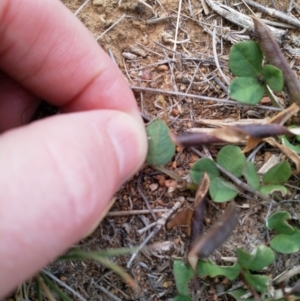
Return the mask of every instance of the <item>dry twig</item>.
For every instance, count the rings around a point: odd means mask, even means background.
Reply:
[[[154,229],[147,237],[143,242],[138,248],[136,252],[132,255],[128,263],[127,264],[127,268],[130,268],[133,261],[139,252],[148,242],[161,228],[165,224],[167,220],[174,212],[180,208],[185,200],[184,197],[179,197],[178,200],[172,208],[168,212],[164,213],[160,219],[158,221],[157,219],[156,225]]]

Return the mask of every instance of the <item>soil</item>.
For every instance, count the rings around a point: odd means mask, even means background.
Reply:
[[[230,105],[220,102],[215,102],[212,98],[227,99],[226,84],[217,70],[212,48],[212,34],[214,21],[218,25],[217,32],[221,43],[217,44],[218,59],[223,71],[230,80],[234,78],[228,69],[228,54],[232,44],[221,37],[220,28],[240,31],[237,26],[227,21],[210,9],[206,12],[202,4],[206,1],[194,0],[183,1],[177,37],[178,43],[174,46],[179,0],[148,0],[145,5],[139,1],[119,0],[92,0],[77,15],[96,39],[100,36],[99,45],[105,49],[123,72],[129,84],[134,86],[180,92],[211,97],[211,100],[201,100],[193,98],[167,94],[145,92],[133,89],[141,111],[147,118],[166,118],[169,125],[175,133],[182,133],[187,130],[202,127],[205,120],[217,119],[222,120],[263,119],[272,116],[277,112],[260,107],[252,107],[244,105]],[[47,269],[75,290],[87,300],[171,300],[177,293],[172,267],[175,258],[186,260],[189,243],[189,239],[184,228],[167,229],[163,225],[161,229],[147,244],[153,248],[140,251],[132,262],[130,269],[126,267],[130,259],[130,255],[110,258],[116,263],[125,268],[138,284],[139,290],[134,290],[112,271],[95,262],[77,262],[55,263]],[[130,182],[126,183],[116,195],[116,201],[110,212],[120,212],[120,216],[107,216],[92,235],[79,243],[80,247],[87,250],[99,250],[115,248],[139,246],[153,229],[139,235],[137,231],[154,222],[152,214],[127,215],[126,211],[148,209],[139,188],[153,209],[171,209],[181,196],[185,200],[182,207],[193,207],[194,192],[180,190],[176,188],[176,182],[166,175],[146,165]],[[231,264],[237,248],[242,248],[248,251],[259,245],[269,245],[269,234],[265,227],[266,215],[277,210],[286,210],[292,214],[295,224],[299,225],[300,208],[299,195],[299,177],[293,176],[289,182],[289,202],[279,203],[273,206],[246,192],[240,194],[235,200],[240,215],[239,224],[230,237],[210,258],[214,262],[225,265]],[[200,281],[200,289],[198,293],[193,292],[193,300],[231,300],[228,295],[216,296],[220,292],[225,291],[239,284],[239,280],[232,283],[222,278],[211,280],[207,278]],[[200,157],[190,150],[178,148],[174,159],[164,167],[184,179],[188,179],[190,166]],[[276,255],[276,262],[262,272],[265,274],[274,277],[300,263],[299,252],[292,255]],[[226,206],[209,201],[205,211],[204,232],[218,219]],[[265,144],[254,156],[254,162],[258,170],[273,154],[279,155],[281,151]],[[250,13],[242,1],[223,1],[223,3],[250,16]],[[198,150],[202,153],[210,154],[214,159],[221,145],[214,146],[199,146]],[[63,0],[64,4],[74,13],[83,4],[84,0]],[[289,6],[289,1],[274,1],[278,10],[285,12]],[[286,282],[285,286],[291,286],[298,277],[293,277]],[[157,16],[165,19],[157,23],[148,22]],[[255,1],[267,7],[271,5],[271,1]],[[285,107],[289,105],[280,93],[279,98]],[[290,62],[295,61],[295,57],[287,56]],[[272,106],[267,99],[262,105]],[[294,17],[299,18],[297,11],[293,10]],[[299,72],[296,59],[294,70]],[[271,19],[263,14],[265,19]]]

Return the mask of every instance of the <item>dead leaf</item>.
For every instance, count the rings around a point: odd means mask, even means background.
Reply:
[[[186,209],[179,210],[171,219],[167,224],[167,229],[170,229],[179,226],[186,226],[186,232],[189,237],[191,234],[191,221],[193,214],[193,212],[194,210],[190,208],[184,208]]]
[[[209,189],[210,181],[209,177],[205,172],[204,174],[198,186],[198,187],[195,198],[195,207],[192,218],[191,223],[191,242],[190,244],[192,247],[199,236],[203,231],[203,224],[204,210],[206,197]]]
[[[210,254],[227,240],[238,222],[238,213],[235,206],[234,202],[232,202],[227,205],[225,212],[217,223],[214,224],[205,235],[201,236],[194,244],[188,255],[188,260],[194,270],[196,270],[197,263],[200,257],[206,257],[210,255]]]
[[[296,171],[292,173],[298,174],[300,171],[300,158],[298,154],[286,146],[277,142],[274,138],[265,138],[264,141],[265,141],[271,145],[280,149],[289,159],[293,161],[296,166]]]

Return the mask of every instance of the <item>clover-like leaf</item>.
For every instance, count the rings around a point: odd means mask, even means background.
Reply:
[[[215,264],[210,261],[200,261],[198,262],[197,271],[197,276],[199,277],[208,276],[212,278],[219,276],[224,276],[230,280],[234,280],[237,278],[241,271],[241,266],[237,263],[231,266],[220,266]]]
[[[273,249],[278,252],[285,254],[290,254],[299,251],[300,247],[300,230],[296,228],[295,227],[295,231],[291,234],[279,234],[274,237],[271,241],[270,244]]]
[[[266,184],[271,184],[275,185],[280,184],[284,184],[290,177],[292,173],[290,164],[286,161],[282,161],[280,162],[268,170],[263,176],[263,182]]]
[[[238,247],[237,251],[238,263],[245,269],[254,270],[252,271],[257,271],[267,266],[273,262],[275,258],[275,255],[273,251],[269,248],[265,246],[258,246],[250,253],[246,252]]]
[[[264,185],[259,187],[259,190],[262,194],[267,196],[270,195],[275,192],[280,192],[283,197],[287,195],[288,191],[286,187],[282,185]]]
[[[166,163],[171,160],[171,159],[175,153],[175,145],[170,136],[170,131],[167,125],[161,120],[157,119],[149,124],[146,129],[147,134],[148,138],[148,154],[146,160],[147,163],[150,164],[160,166]]]
[[[262,52],[260,48],[259,44],[253,41],[248,41],[242,42],[236,44],[231,47],[229,55],[229,66],[231,71],[235,76],[244,77],[254,77],[261,73],[263,56]]]
[[[195,163],[190,170],[190,175],[193,182],[193,183],[198,184],[202,178],[204,173],[205,171],[211,180],[214,178],[219,176],[219,171],[216,165],[211,159],[207,158],[202,158]]]
[[[288,222],[289,218],[290,220],[291,218],[290,214],[286,211],[277,211],[269,217],[267,221],[267,225],[268,229],[275,230],[282,234],[287,234],[289,235],[294,233],[295,231],[294,227],[291,226]]]
[[[295,145],[294,145],[291,143],[289,141],[285,136],[281,136],[280,139],[282,143],[283,144],[288,147],[288,148],[292,150],[298,154],[300,154],[300,146],[299,144]]]
[[[173,264],[173,269],[176,286],[177,289],[180,295],[187,296],[189,295],[188,283],[193,277],[194,273],[191,267],[186,265],[183,261],[179,260],[175,260]]]
[[[230,84],[229,89],[230,97],[235,100],[236,100],[245,104],[254,105],[258,103],[262,98],[265,92],[265,90],[264,86],[260,83],[259,83],[257,79],[253,77],[240,77],[233,79]]]
[[[259,181],[259,177],[258,177],[254,163],[249,161],[249,162],[246,163],[242,172],[243,176],[246,178],[247,182],[252,188],[256,190],[258,189],[260,184]]]
[[[216,202],[218,203],[225,202],[232,200],[233,198],[237,196],[238,192],[235,186],[231,183],[219,177],[217,177],[212,180],[211,181],[209,190],[211,198]]]
[[[244,277],[246,282],[258,292],[262,293],[266,292],[266,291],[268,287],[269,278],[268,276],[260,275],[255,275],[251,274],[247,269],[244,273]]]
[[[265,65],[262,70],[263,76],[268,86],[275,92],[283,91],[282,90],[284,85],[284,81],[282,71],[276,67],[272,65]]]
[[[217,156],[217,163],[237,177],[239,177],[242,175],[244,167],[246,163],[246,158],[239,147],[232,145],[227,145],[222,148],[219,152]]]

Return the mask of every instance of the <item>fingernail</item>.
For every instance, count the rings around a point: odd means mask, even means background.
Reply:
[[[145,129],[144,127],[129,115],[121,112],[118,116],[112,119],[108,122],[107,129],[109,135],[115,151],[118,162],[121,177],[125,180],[122,182],[124,182],[133,176],[138,170],[144,162],[145,160],[147,149],[147,139]]]

